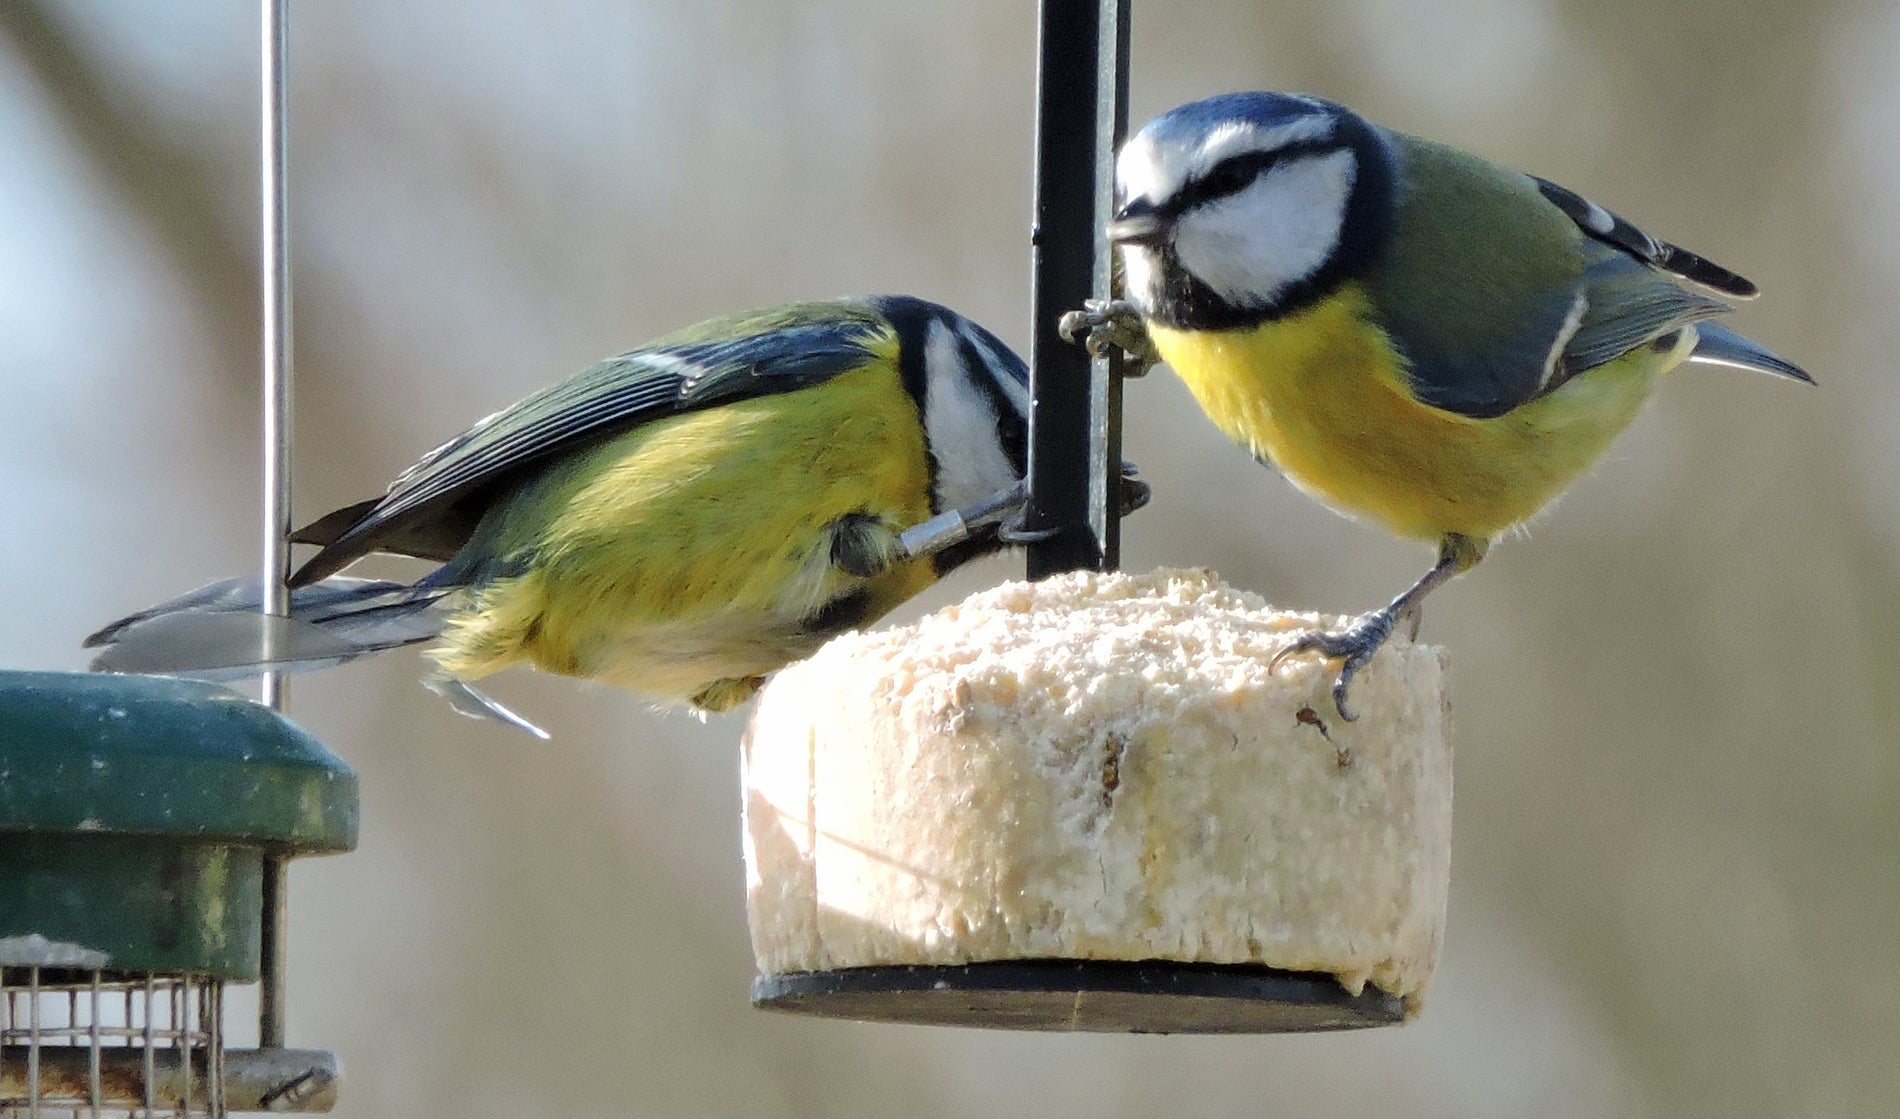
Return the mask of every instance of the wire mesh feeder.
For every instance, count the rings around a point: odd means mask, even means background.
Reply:
[[[129,975],[104,971],[30,966],[0,969],[0,1116],[15,1119],[86,1115],[171,1116],[217,1116],[225,1114],[222,1023],[223,982],[194,976]]]
[[[355,844],[358,805],[355,775],[316,741],[273,711],[208,684],[148,677],[0,672],[0,1116],[220,1116],[231,1110],[327,1110],[334,1098],[336,1059],[325,1051],[281,1048],[226,1049],[221,1027],[225,983],[257,981],[263,971],[269,865],[300,854],[347,850]]]

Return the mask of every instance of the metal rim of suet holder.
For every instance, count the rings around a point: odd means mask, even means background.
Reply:
[[[61,1114],[219,1116],[232,1111],[329,1111],[336,1099],[338,1063],[329,1051],[286,1048],[285,953],[287,864],[292,857],[349,850],[356,844],[359,794],[350,768],[284,716],[282,678],[266,674],[259,704],[202,682],[150,677],[6,672],[0,677],[0,916],[0,1116]],[[263,353],[263,601],[267,613],[285,613],[289,551],[290,309],[287,204],[287,0],[261,0],[260,190]],[[258,1047],[228,1050],[224,1037],[224,987],[231,982],[259,984]]]
[[[1032,580],[1079,569],[1110,570],[1118,568],[1122,354],[1093,357],[1058,334],[1062,313],[1112,295],[1112,258],[1103,227],[1113,205],[1113,157],[1126,133],[1130,0],[1041,0],[1039,7],[1028,503],[1013,532],[1028,548],[1027,574]],[[853,967],[757,976],[751,998],[759,1008],[854,1020],[1032,1030],[1149,1033],[1249,1033],[1326,1031],[1397,1024],[1407,1017],[1403,1000],[1369,985],[1354,995],[1331,975],[1289,971],[1260,965],[1138,960],[988,960],[959,965]]]

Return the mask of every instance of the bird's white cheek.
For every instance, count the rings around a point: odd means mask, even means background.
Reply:
[[[1161,270],[1153,250],[1140,245],[1123,245],[1121,250],[1124,280],[1124,293],[1142,314],[1153,314],[1160,301],[1162,290]]]
[[[996,410],[974,381],[981,374],[965,365],[956,336],[940,322],[931,324],[926,351],[926,392],[923,415],[928,442],[939,464],[935,487],[941,509],[969,506],[1017,480],[1017,474],[1001,444]]]
[[[1270,306],[1286,288],[1319,272],[1336,248],[1356,166],[1351,152],[1343,150],[1292,161],[1267,172],[1248,189],[1189,211],[1178,220],[1174,250],[1182,267],[1231,305],[1242,307]]]

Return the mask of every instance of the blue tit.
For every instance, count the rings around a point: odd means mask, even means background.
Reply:
[[[106,647],[93,668],[233,678],[266,670],[320,667],[401,645],[433,640],[430,685],[463,711],[531,727],[468,684],[517,661],[559,674],[603,680],[661,702],[717,713],[746,701],[772,670],[811,653],[830,636],[875,620],[963,562],[1006,546],[1001,523],[1022,503],[1028,398],[1026,365],[988,330],[942,305],[893,296],[798,304],[711,320],[600,363],[481,421],[402,472],[383,496],[330,513],[293,536],[320,549],[293,574],[290,620],[262,618],[254,579],[219,582],[106,627],[85,642]],[[442,565],[413,584],[345,577],[342,569],[374,552],[420,557]],[[1124,504],[1139,505],[1146,487],[1125,476]]]
[[[1660,376],[1686,361],[1740,367],[1810,382],[1806,372],[1710,320],[1757,290],[1737,274],[1650,235],[1570,190],[1438,143],[1378,127],[1338,104],[1313,97],[1257,92],[1219,96],[1175,108],[1147,124],[1118,154],[1116,211],[1107,233],[1120,249],[1127,303],[1098,307],[1071,323],[1169,363],[1219,429],[1322,503],[1439,547],[1437,564],[1404,594],[1339,631],[1306,633],[1279,656],[1315,652],[1341,661],[1333,698],[1345,717],[1348,683],[1401,621],[1415,627],[1430,591],[1479,562],[1496,536],[1529,520],[1586,470],[1640,411]]]

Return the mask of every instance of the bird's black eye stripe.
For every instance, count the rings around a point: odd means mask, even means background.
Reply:
[[[1275,162],[1275,157],[1264,152],[1225,160],[1200,179],[1198,185],[1210,198],[1237,193],[1250,185],[1255,179]]]
[[[1201,176],[1188,181],[1177,195],[1178,203],[1173,209],[1182,211],[1244,191],[1270,168],[1291,158],[1337,150],[1340,144],[1332,140],[1310,140],[1290,143],[1274,150],[1241,153],[1223,160]]]
[[[1018,476],[1026,475],[1027,435],[1026,419],[1008,396],[998,376],[1011,376],[1010,372],[996,369],[995,362],[1002,359],[1000,353],[993,359],[985,354],[967,330],[960,326],[956,328],[960,357],[974,384],[983,394],[994,414],[1001,446]],[[973,323],[963,325],[974,327]]]

